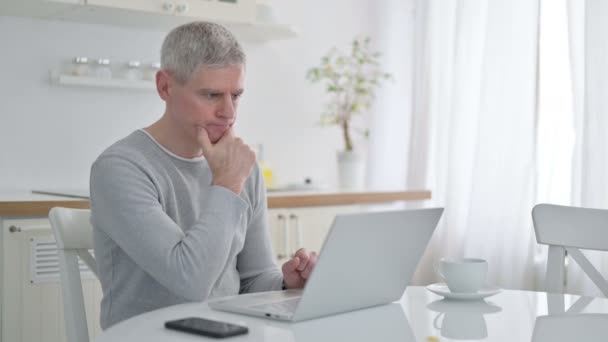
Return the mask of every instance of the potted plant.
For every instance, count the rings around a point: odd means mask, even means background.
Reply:
[[[338,125],[341,129],[344,141],[344,150],[338,153],[339,186],[344,189],[362,189],[364,180],[364,164],[362,152],[354,148],[353,132],[361,133],[366,138],[369,134],[369,129],[354,129],[353,118],[367,112],[370,107],[375,96],[375,90],[392,75],[381,70],[379,60],[381,53],[372,51],[369,37],[357,37],[352,41],[350,53],[346,54],[334,47],[325,55],[321,59],[320,65],[309,69],[307,73],[307,79],[314,83],[323,83],[330,98],[325,111],[321,116],[321,125]]]

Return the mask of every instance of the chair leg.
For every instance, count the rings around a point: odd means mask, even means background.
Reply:
[[[64,313],[66,328],[66,336],[68,342],[89,342],[89,336],[83,297],[83,293],[78,262],[77,253],[73,250],[65,250],[59,249],[58,252],[64,309]]]
[[[553,293],[564,293],[565,272],[564,268],[565,252],[565,248],[560,246],[556,246],[550,245],[549,250],[547,263],[546,286],[546,291]]]

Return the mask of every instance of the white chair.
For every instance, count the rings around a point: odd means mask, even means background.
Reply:
[[[577,263],[604,295],[608,298],[608,282],[589,261],[579,249],[608,251],[608,210],[575,207],[546,204],[538,204],[533,208],[532,214],[537,243],[549,245],[546,279],[546,292],[564,293],[564,265],[566,253]]]
[[[88,250],[93,248],[92,229],[90,222],[90,210],[55,207],[50,210],[49,217],[51,225],[57,244],[60,272],[62,290],[67,342],[88,342],[89,338],[81,279],[78,261],[79,256],[97,277],[96,262]]]

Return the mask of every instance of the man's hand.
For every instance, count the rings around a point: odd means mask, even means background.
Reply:
[[[303,288],[313,269],[317,261],[317,253],[315,252],[308,253],[303,247],[297,251],[292,259],[283,264],[282,269],[285,284],[288,289]]]
[[[198,133],[198,140],[203,150],[203,154],[209,165],[213,176],[213,180],[212,184],[225,187],[239,195],[247,178],[248,178],[255,163],[256,158],[255,154],[248,145],[243,142],[241,138],[236,137],[231,126],[218,141],[214,144],[210,141],[206,128],[200,127]]]

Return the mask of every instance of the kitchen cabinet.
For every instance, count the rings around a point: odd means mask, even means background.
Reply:
[[[65,341],[62,298],[57,260],[52,254],[57,252],[47,215],[50,209],[56,206],[76,208],[89,208],[88,191],[77,192],[78,198],[45,195],[20,192],[0,195],[0,310],[2,317],[0,328],[0,342],[52,342]],[[318,253],[336,214],[370,210],[372,205],[397,201],[419,201],[431,199],[431,191],[396,191],[390,192],[336,193],[269,193],[268,198],[268,215],[273,247],[277,263],[281,264],[301,246]],[[99,332],[99,305],[102,295],[99,283],[85,266],[81,264],[81,273],[89,331],[92,336]]]
[[[86,0],[86,6],[96,6],[102,8],[112,8],[157,14],[183,16],[191,18],[213,20],[223,22],[234,22],[249,23],[255,21],[256,9],[256,0],[147,0]]]
[[[226,26],[239,40],[257,42],[263,42],[272,40],[293,38],[297,36],[297,31],[290,25],[272,21],[257,20],[258,11],[269,8],[267,4],[259,3],[255,0],[2,0],[0,4],[0,14],[6,16],[16,16],[65,21],[70,21],[137,28],[160,30],[169,30],[181,24],[197,20],[206,20],[220,23]]]
[[[385,205],[379,205],[353,205],[331,206],[308,207],[292,208],[276,208],[268,210],[268,220],[275,262],[280,265],[292,257],[299,248],[305,248],[309,251],[313,251],[320,253],[324,242],[334,220],[336,215],[343,214],[348,214],[369,211],[388,210],[395,209],[391,204]]]
[[[337,214],[345,214],[371,210],[385,209],[387,204],[400,201],[417,201],[431,199],[430,191],[424,191],[360,192],[312,192],[290,193],[268,193],[268,219],[275,261],[279,265],[293,256],[296,250],[303,247],[310,251],[320,252],[326,236]]]
[[[1,3],[0,8],[3,14],[11,15],[41,17],[53,18],[61,16],[60,12],[69,12],[74,15],[83,10],[87,12],[96,12],[100,15],[113,14],[129,14],[146,13],[158,16],[179,16],[189,18],[188,20],[199,19],[231,23],[255,23],[257,4],[256,0],[8,0]]]
[[[334,192],[268,193],[268,218],[274,252],[277,262],[281,262],[289,257],[300,247],[305,247],[311,250],[320,251],[323,242],[336,214],[368,210],[369,206],[389,203],[397,201],[419,201],[431,199],[431,192],[426,190],[416,191],[364,192]],[[51,207],[58,206],[80,208],[88,208],[88,202],[86,196],[79,199],[60,197],[48,198],[43,196],[36,201],[20,200],[4,201],[0,200],[0,216],[27,216],[46,215]]]
[[[319,253],[325,238],[333,222],[335,215],[339,214],[352,213],[365,209],[361,206],[354,205],[352,206],[333,206],[301,208],[280,208],[268,210],[268,218],[275,262],[280,265],[291,257],[298,249],[303,247],[310,251],[315,251]]]
[[[56,247],[48,218],[36,218],[0,219],[2,247],[0,269],[0,281],[2,285],[0,310],[2,315],[0,341],[21,342],[56,342],[65,341],[65,331],[62,296]],[[99,325],[99,305],[102,295],[100,284],[84,264],[81,264],[81,269],[85,307],[91,340],[101,331]]]

